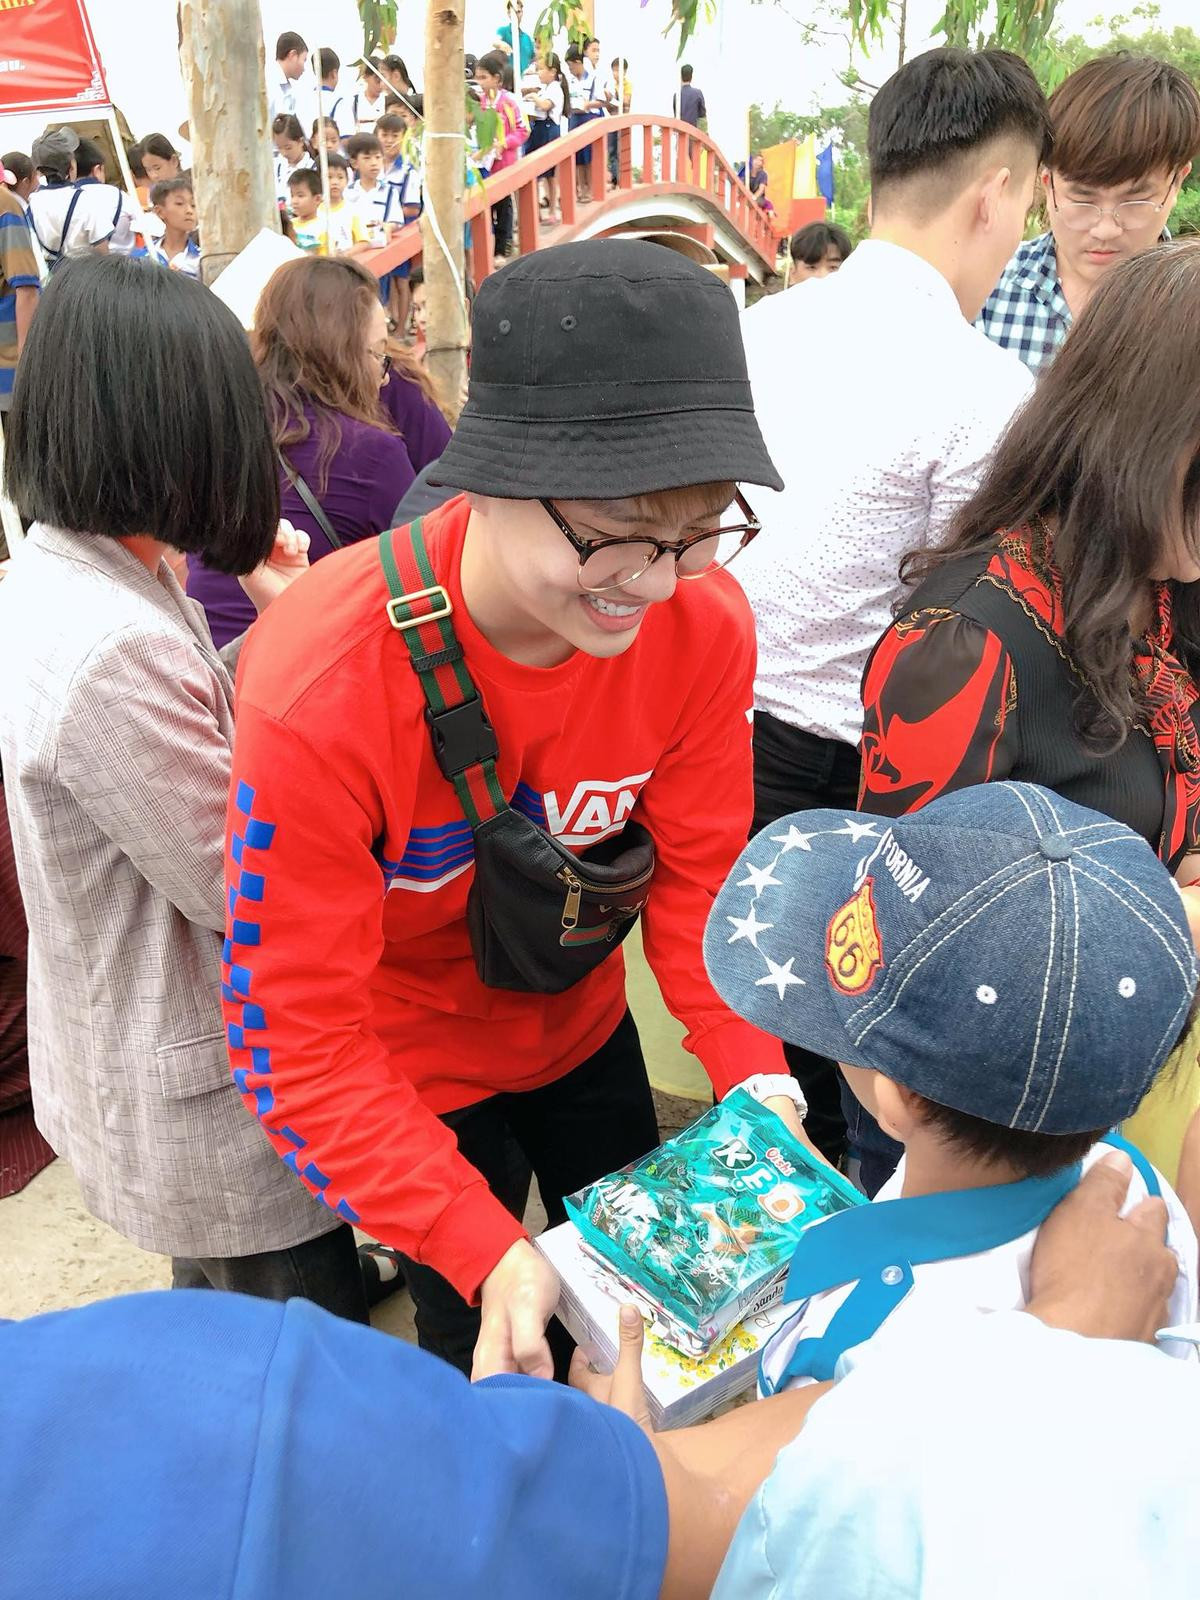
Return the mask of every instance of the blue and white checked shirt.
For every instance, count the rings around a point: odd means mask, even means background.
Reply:
[[[1013,352],[1036,375],[1049,363],[1069,331],[1072,317],[1059,280],[1054,235],[1048,232],[1020,245],[1001,277],[975,324],[990,340]]]

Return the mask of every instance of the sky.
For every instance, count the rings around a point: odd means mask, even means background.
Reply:
[[[710,131],[728,153],[738,158],[750,101],[805,112],[840,98],[836,74],[847,62],[846,44],[835,37],[806,47],[795,20],[819,13],[819,0],[783,0],[783,4],[751,4],[751,0],[718,0],[716,21],[702,27],[686,53],[709,103]],[[173,136],[187,112],[176,60],[175,6],[167,0],[145,0],[139,7],[136,35],[129,32],[130,0],[89,0],[89,11],[113,96],[137,136],[159,129]],[[662,38],[671,0],[595,0],[597,31],[606,64],[618,52],[630,60],[636,110],[667,110],[677,81],[676,41]],[[277,34],[286,28],[301,32],[312,45],[329,44],[349,63],[360,53],[362,41],[354,0],[261,0],[268,58]],[[400,0],[399,47],[420,87],[422,77],[424,0]],[[506,16],[501,0],[467,0],[467,48],[480,54]],[[1098,11],[1128,14],[1130,7],[1097,0],[1061,0],[1058,13],[1063,32],[1086,31]],[[928,31],[943,8],[944,0],[910,0],[909,54],[929,46]],[[43,119],[0,118],[0,149],[27,148]],[[1160,0],[1162,24],[1199,24],[1198,0]],[[885,53],[855,61],[862,77],[878,83],[894,66],[894,44]],[[536,18],[540,0],[525,0],[525,18]]]

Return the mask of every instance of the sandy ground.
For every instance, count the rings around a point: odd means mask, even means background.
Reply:
[[[0,1202],[0,1318],[19,1318],[122,1294],[169,1287],[170,1271],[167,1258],[146,1254],[86,1212],[74,1178],[66,1164],[57,1160],[18,1194]],[[630,940],[630,993],[656,1092],[660,1125],[665,1136],[703,1109],[685,1096],[704,1097],[706,1084],[693,1059],[681,1052],[679,1027],[666,1012],[637,946]],[[411,1302],[404,1293],[391,1296],[374,1312],[374,1324],[402,1337],[413,1339]],[[526,1221],[532,1232],[538,1231],[545,1220],[535,1193]]]

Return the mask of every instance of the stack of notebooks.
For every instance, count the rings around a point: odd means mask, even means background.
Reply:
[[[597,1366],[610,1368],[616,1356],[619,1304],[635,1302],[649,1324],[642,1369],[654,1425],[672,1427],[698,1420],[754,1384],[760,1350],[783,1319],[780,1302],[791,1257],[808,1226],[863,1200],[856,1190],[794,1139],[783,1121],[739,1089],[689,1127],[639,1161],[566,1198],[569,1221],[536,1241],[563,1281],[559,1318]]]
[[[643,1355],[643,1378],[651,1420],[657,1430],[681,1427],[703,1420],[723,1404],[754,1386],[760,1349],[784,1316],[779,1301],[783,1279],[777,1279],[770,1287],[766,1307],[751,1312],[705,1356],[685,1355],[648,1328]],[[580,1234],[571,1221],[543,1233],[534,1243],[559,1274],[563,1287],[557,1315],[596,1368],[612,1370],[617,1357],[619,1306],[632,1297],[623,1293],[617,1279],[584,1250]]]

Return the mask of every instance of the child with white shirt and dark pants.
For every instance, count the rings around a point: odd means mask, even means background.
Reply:
[[[1129,828],[1033,785],[1000,782],[955,792],[890,825],[878,818],[825,810],[794,814],[752,840],[716,902],[704,944],[709,975],[729,1007],[768,1032],[838,1059],[849,1086],[906,1154],[875,1202],[812,1225],[795,1251],[783,1296],[788,1314],[762,1353],[760,1394],[832,1378],[843,1356],[890,1324],[980,1310],[1022,1310],[1029,1298],[1029,1268],[1039,1225],[1112,1144],[1133,1159],[1126,1209],[1153,1194],[1167,1204],[1167,1240],[1180,1265],[1169,1314],[1172,1327],[1197,1318],[1197,1241],[1188,1215],[1164,1178],[1112,1129],[1136,1110],[1190,1021],[1198,976],[1196,953],[1180,893],[1150,847]],[[1194,1359],[1194,1346],[1166,1338],[1161,1347],[1172,1355]]]

